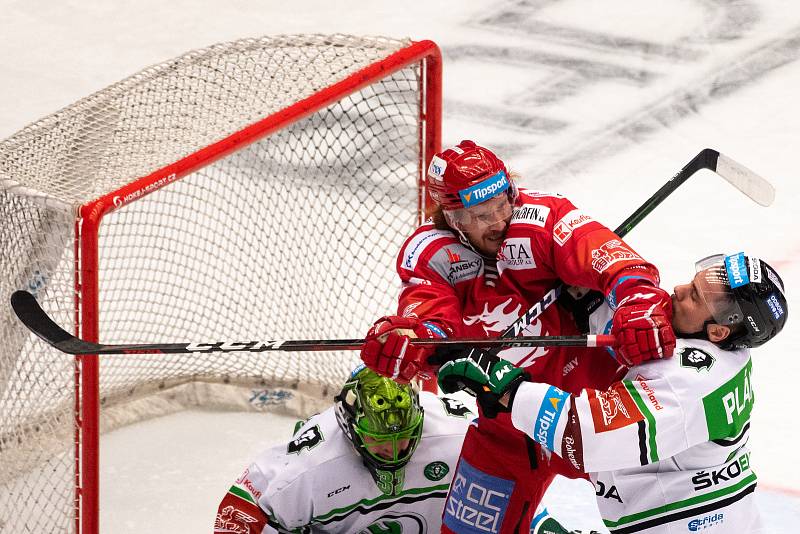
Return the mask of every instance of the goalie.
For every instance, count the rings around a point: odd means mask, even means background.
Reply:
[[[361,366],[355,370],[335,399],[334,406],[304,422],[287,445],[276,446],[261,453],[235,482],[219,505],[214,533],[365,532],[439,532],[443,505],[472,413],[457,400],[437,397],[429,392],[419,393],[409,385],[400,385]]]

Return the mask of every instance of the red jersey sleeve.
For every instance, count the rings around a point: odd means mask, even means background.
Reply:
[[[442,262],[439,258],[460,254],[463,247],[452,232],[437,229],[431,224],[424,224],[403,245],[397,261],[397,269],[402,285],[398,306],[398,314],[405,317],[414,316],[425,322],[432,323],[442,329],[447,337],[463,335],[462,304],[451,280],[455,280],[449,271],[446,262]],[[470,265],[463,262],[466,269],[480,269],[482,263],[476,262]]]
[[[557,276],[567,284],[599,290],[606,296],[612,308],[616,307],[615,289],[619,283],[632,277],[640,278],[658,287],[659,281],[658,268],[644,259],[612,231],[576,207],[564,197],[553,197],[552,216],[545,227],[551,234],[544,237],[549,243],[551,266]]]

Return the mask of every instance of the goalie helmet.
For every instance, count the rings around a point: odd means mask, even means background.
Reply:
[[[783,282],[773,268],[761,259],[740,253],[731,255],[714,255],[697,262],[696,270],[704,273],[702,278],[703,282],[700,293],[708,306],[716,323],[733,327],[731,335],[720,343],[720,347],[727,350],[758,347],[776,336],[784,327],[788,314],[788,309]]]
[[[512,203],[516,195],[516,189],[508,173],[505,165],[494,153],[470,140],[463,140],[456,146],[445,150],[435,155],[432,159],[427,171],[427,184],[431,197],[438,206],[445,210],[453,210],[469,207],[494,197],[506,190]]]
[[[383,494],[396,495],[403,489],[404,467],[410,460],[421,438],[424,412],[419,402],[418,392],[410,385],[401,385],[388,378],[382,377],[362,365],[355,369],[341,391],[335,398],[335,412],[339,426],[351,442]]]

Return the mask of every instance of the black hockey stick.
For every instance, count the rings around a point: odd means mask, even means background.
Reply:
[[[766,180],[745,167],[713,149],[705,148],[700,152],[620,225],[616,228],[615,233],[622,238],[679,187],[698,171],[705,169],[713,171],[751,199],[762,206],[770,206],[774,200],[775,194],[774,187]],[[566,284],[561,282],[549,291],[541,299],[515,321],[500,337],[509,338],[518,336],[551,305],[557,300]]]
[[[15,313],[25,326],[50,345],[63,352],[74,355],[95,354],[190,353],[225,352],[306,351],[356,350],[362,349],[365,339],[289,340],[272,340],[236,342],[181,343],[127,344],[101,344],[85,341],[69,333],[51,319],[39,304],[31,293],[22,290],[13,292],[10,302]],[[411,342],[415,345],[435,347],[444,346],[459,348],[471,346],[535,347],[548,346],[613,346],[613,337],[607,335],[587,336],[533,336],[510,339],[488,338],[448,339],[416,339]]]

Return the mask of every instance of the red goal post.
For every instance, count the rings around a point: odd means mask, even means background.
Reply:
[[[87,340],[110,343],[167,342],[225,336],[231,339],[361,337],[372,319],[396,307],[395,255],[404,237],[421,221],[427,208],[423,174],[427,163],[440,146],[441,58],[435,43],[345,36],[302,35],[243,40],[198,50],[145,70],[33,124],[0,143],[0,240],[4,247],[0,294],[29,289],[53,318]],[[291,353],[284,355],[145,355],[71,358],[53,351],[23,329],[6,305],[0,314],[0,333],[6,342],[0,350],[0,530],[99,532],[99,432],[193,402],[231,409],[262,409],[266,396],[277,410],[306,415],[328,400],[358,357],[353,353]]]

